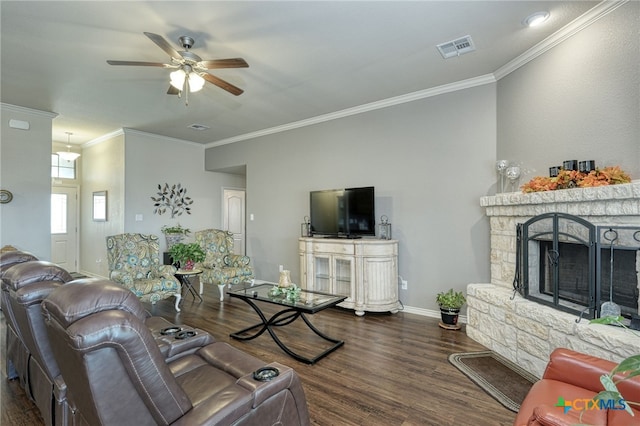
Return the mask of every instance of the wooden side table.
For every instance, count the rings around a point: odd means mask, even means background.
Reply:
[[[199,269],[186,270],[182,269],[178,269],[175,276],[182,285],[183,289],[185,286],[190,293],[191,293],[194,298],[198,297],[202,303],[203,299],[200,295],[195,289],[192,284],[190,278],[202,274],[203,271]]]

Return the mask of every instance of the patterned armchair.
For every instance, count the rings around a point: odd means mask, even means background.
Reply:
[[[203,283],[210,283],[218,286],[220,293],[220,301],[224,301],[224,292],[225,284],[229,286],[235,284],[245,281],[251,281],[254,277],[254,272],[253,267],[249,265],[250,261],[249,257],[241,255],[237,255],[233,253],[233,235],[231,232],[214,229],[208,229],[194,232],[196,242],[202,247],[206,254],[206,259],[195,266],[203,271],[200,277],[200,295],[203,291]]]
[[[110,273],[108,278],[133,292],[142,301],[154,304],[158,301],[174,296],[176,297],[175,306],[176,311],[180,312],[179,305],[181,298],[181,287],[174,275],[176,268],[170,265],[160,265],[159,256],[159,244],[158,237],[154,235],[145,235],[137,233],[127,233],[107,237],[107,249],[108,265]]]

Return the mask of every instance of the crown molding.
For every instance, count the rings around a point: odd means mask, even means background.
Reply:
[[[175,142],[187,144],[203,148],[203,145],[195,142],[182,139],[174,138],[167,136],[151,133],[129,128],[122,128],[125,136],[125,142],[127,134],[137,135],[141,136],[150,137],[158,139],[161,139],[165,141]]]
[[[414,92],[403,95],[369,103],[354,107],[282,125],[212,142],[205,145],[205,148],[210,148],[282,132],[313,125],[346,117],[414,101],[443,94],[497,82],[493,74],[487,74],[485,75]]]
[[[4,109],[12,112],[28,114],[42,116],[42,117],[54,119],[60,114],[57,113],[33,109],[4,103],[0,103],[0,106]]]
[[[578,33],[619,7],[627,3],[630,0],[610,1],[605,0],[600,3],[579,17],[548,37],[525,52],[512,60],[494,72],[495,79],[499,80],[514,71],[571,37]]]
[[[100,144],[100,143],[107,142],[107,141],[119,136],[124,135],[124,131],[122,129],[118,129],[118,130],[108,133],[97,138],[95,138],[82,144],[81,143],[82,148],[85,148]]]

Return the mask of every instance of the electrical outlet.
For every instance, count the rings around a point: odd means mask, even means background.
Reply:
[[[279,272],[282,272],[283,270],[283,265],[279,265]]]
[[[401,289],[403,290],[407,290],[408,288],[408,284],[407,280],[401,279]]]

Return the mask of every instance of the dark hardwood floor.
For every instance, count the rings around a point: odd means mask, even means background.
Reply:
[[[516,415],[489,396],[448,362],[449,353],[486,350],[483,346],[469,339],[463,331],[449,331],[438,328],[436,319],[400,312],[396,314],[368,314],[359,318],[350,310],[330,309],[308,317],[318,328],[330,336],[345,340],[345,345],[313,365],[299,363],[284,353],[266,332],[252,341],[242,342],[230,338],[228,334],[258,322],[257,316],[245,302],[226,297],[224,303],[219,302],[217,288],[207,288],[204,295],[204,302],[197,303],[187,294],[180,314],[174,312],[172,300],[165,300],[147,308],[154,314],[162,316],[173,322],[203,329],[209,332],[219,341],[224,341],[267,362],[276,361],[293,367],[301,377],[309,407],[312,424],[317,425],[512,425]],[[0,326],[2,341],[1,425],[43,425],[36,407],[29,401],[15,380],[7,381],[5,368],[5,321],[2,315]],[[328,343],[312,335],[301,320],[278,330],[278,334],[285,343],[310,356]],[[264,303],[266,313],[276,313],[274,307]]]

